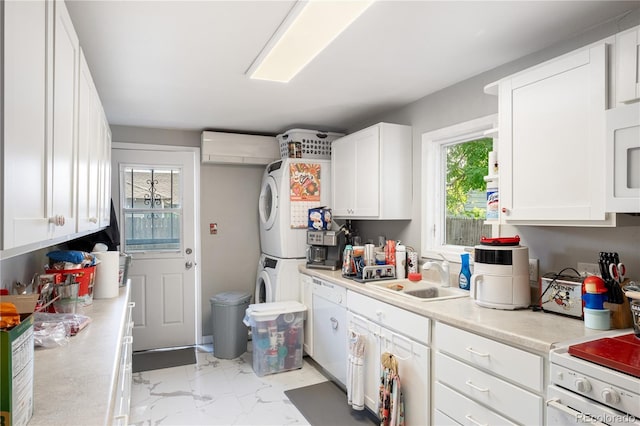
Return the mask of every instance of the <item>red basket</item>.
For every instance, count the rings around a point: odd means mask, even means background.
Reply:
[[[79,269],[62,270],[52,269],[47,269],[45,273],[52,274],[60,274],[64,277],[62,281],[66,280],[66,276],[70,274],[75,274],[76,280],[79,284],[78,289],[78,297],[87,296],[92,296],[95,277],[95,266],[90,266]]]

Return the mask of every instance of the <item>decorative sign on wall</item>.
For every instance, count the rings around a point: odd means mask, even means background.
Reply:
[[[318,207],[320,202],[321,180],[321,168],[320,164],[314,163],[295,163],[290,165],[290,193],[291,215],[291,228],[306,228],[308,223],[308,209]]]

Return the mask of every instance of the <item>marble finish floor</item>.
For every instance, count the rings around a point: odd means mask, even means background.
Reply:
[[[251,345],[248,352],[233,360],[218,359],[213,356],[211,344],[197,347],[197,364],[135,373],[133,377],[129,424],[141,426],[154,425],[309,425],[307,421],[285,395],[284,391],[323,382],[327,379],[314,365],[305,358],[301,369],[259,377],[253,372]]]

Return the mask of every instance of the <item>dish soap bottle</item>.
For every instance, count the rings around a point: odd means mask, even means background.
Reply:
[[[469,261],[469,253],[461,253],[461,270],[459,276],[459,286],[461,289],[468,290],[470,289],[470,285],[471,275]]]

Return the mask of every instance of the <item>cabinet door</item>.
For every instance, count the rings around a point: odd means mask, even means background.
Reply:
[[[78,147],[78,232],[93,230],[98,228],[98,164],[97,157],[99,153],[98,147],[97,130],[96,92],[89,69],[83,56],[81,53],[80,76],[79,80]]]
[[[380,156],[379,152],[380,140],[380,131],[379,126],[372,126],[354,134],[352,142],[355,146],[355,159],[354,193],[355,199],[354,216],[363,217],[377,217],[379,214],[379,205],[380,189],[379,178]]]
[[[616,35],[616,65],[615,69],[616,81],[616,103],[621,104],[637,101],[640,97],[640,27],[635,28]]]
[[[76,232],[76,162],[78,86],[79,58],[79,42],[69,15],[63,1],[55,1],[54,41],[54,73],[53,126],[52,177],[51,215],[63,221],[56,220],[52,233],[53,237],[70,235]]]
[[[356,175],[354,166],[356,151],[356,147],[352,140],[352,136],[347,136],[338,139],[332,143],[332,160],[331,164],[332,174],[332,207],[334,216],[353,216],[355,196],[355,177]]]
[[[507,222],[557,222],[602,221],[606,220],[604,204],[604,112],[606,108],[606,44],[601,44],[594,47],[574,52],[517,75],[500,83],[500,142],[499,149],[502,219]]]
[[[46,240],[48,235],[48,203],[49,167],[47,160],[50,124],[47,119],[47,103],[51,96],[51,70],[47,52],[52,38],[50,33],[53,10],[50,3],[43,1],[30,1],[26,2],[11,1],[3,3],[4,10],[3,23],[3,92],[3,168],[2,183],[4,194],[2,211],[3,219],[2,249],[7,249],[27,244]]]
[[[365,343],[363,373],[363,379],[364,401],[365,406],[373,412],[377,414],[379,395],[380,371],[381,367],[380,358],[380,327],[372,322],[362,317],[351,312],[347,312],[347,317],[349,328],[349,339],[354,337],[353,333],[359,335],[363,338]]]
[[[98,188],[99,210],[99,223],[101,227],[105,227],[109,225],[110,221],[110,204],[111,198],[110,187],[111,178],[110,171],[111,133],[104,111],[100,102],[98,102],[99,108],[100,138],[99,136],[99,158],[98,162],[99,184]]]
[[[429,392],[430,386],[430,351],[427,346],[408,339],[401,335],[381,327],[381,353],[388,352],[394,354],[398,361],[398,367],[401,385],[404,395],[405,421],[406,425],[430,425],[430,403],[431,397]]]

